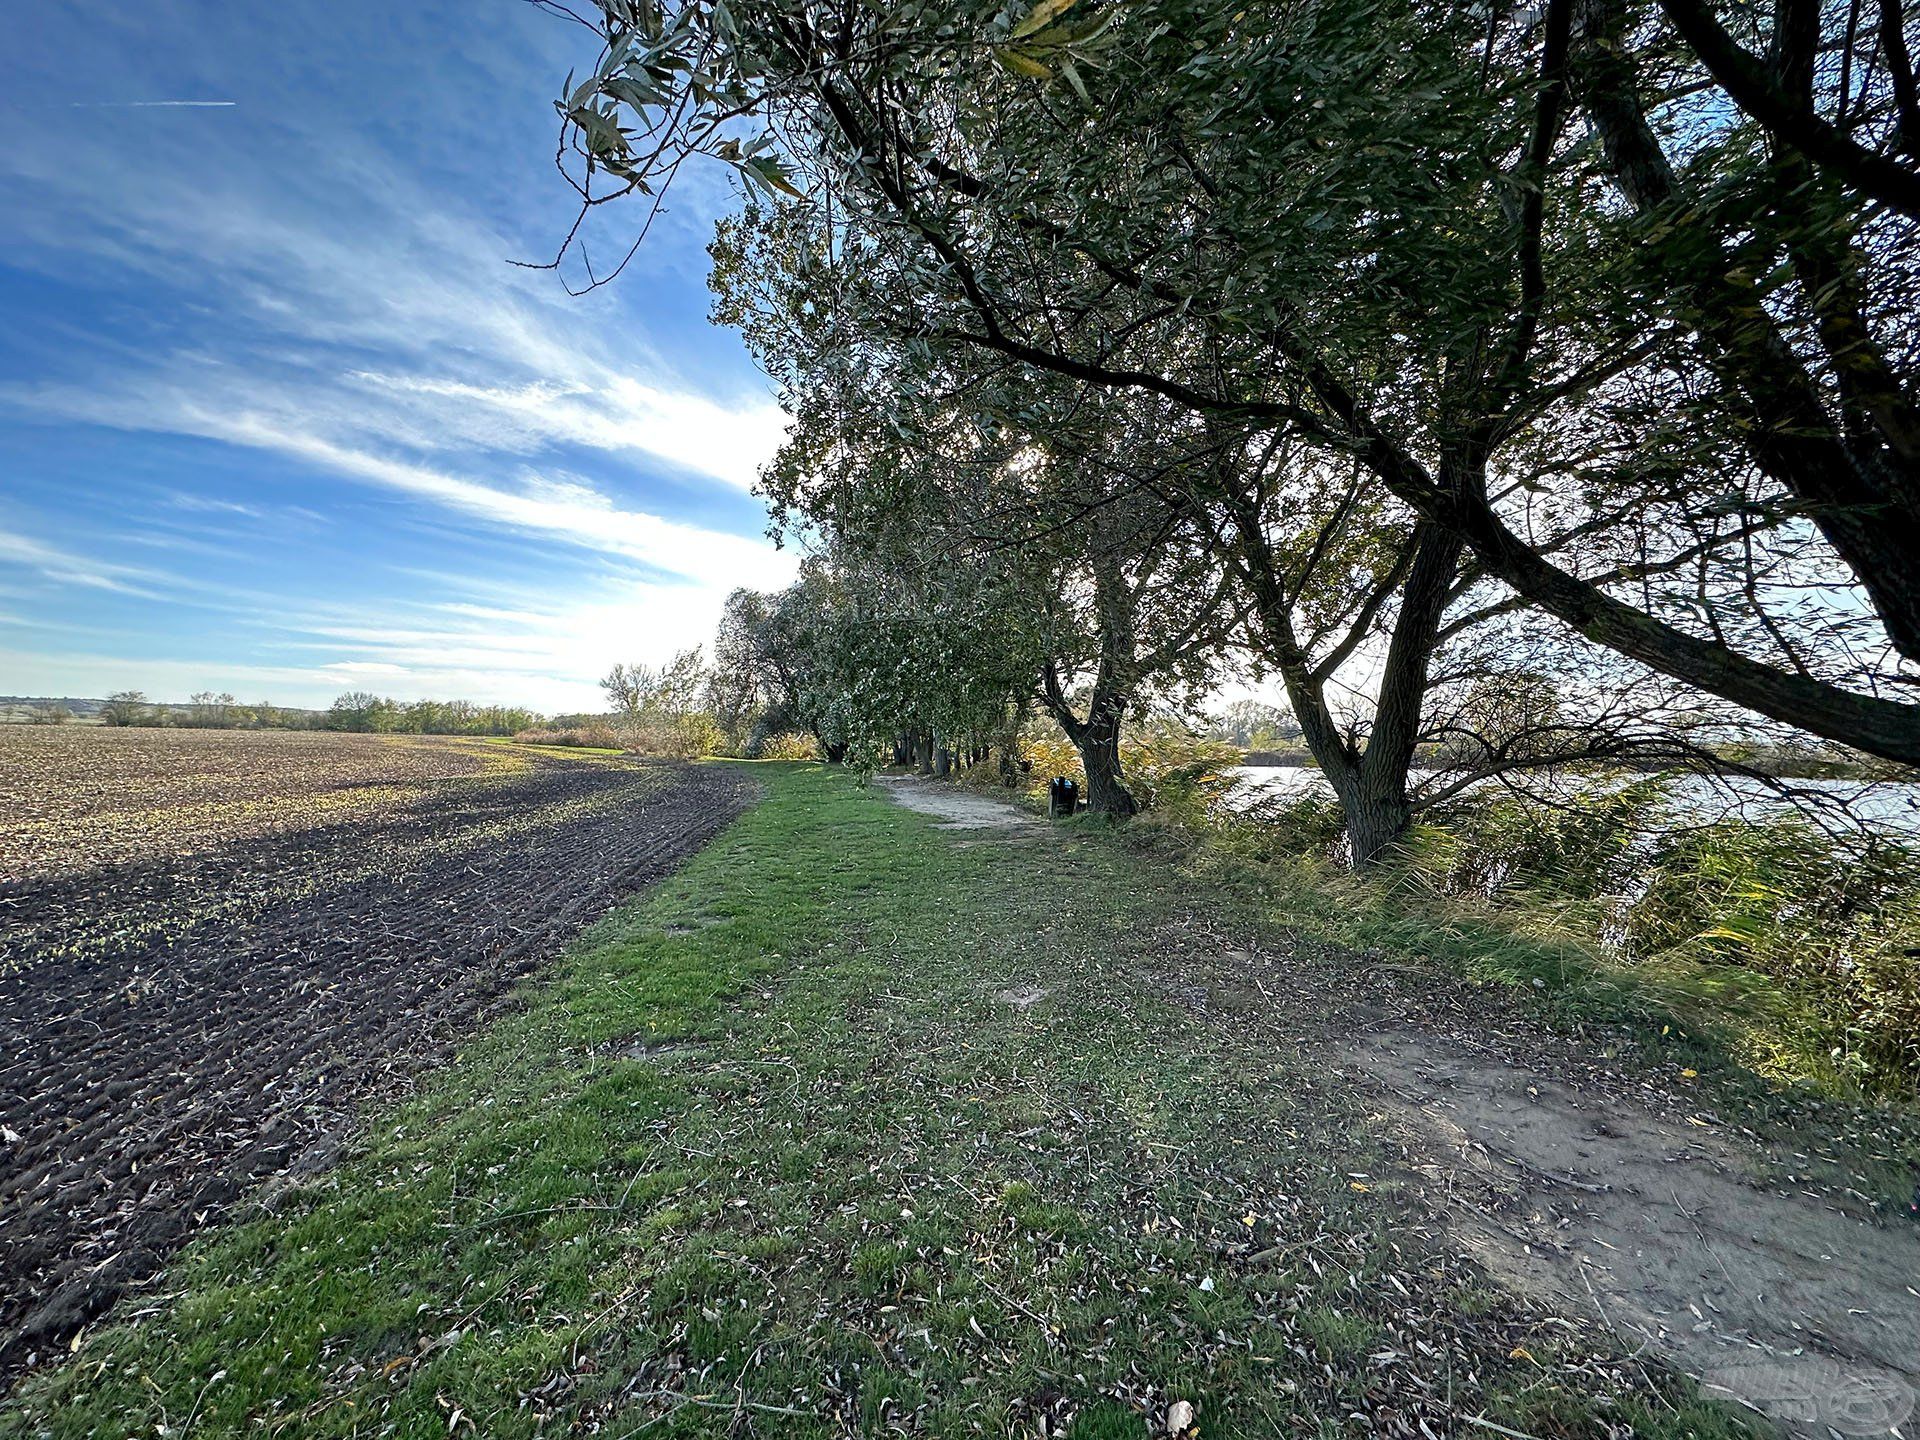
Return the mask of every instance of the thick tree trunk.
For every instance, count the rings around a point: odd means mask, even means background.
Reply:
[[[1253,592],[1265,654],[1280,673],[1305,740],[1337,798],[1349,841],[1351,866],[1358,872],[1379,863],[1402,839],[1413,817],[1408,783],[1442,618],[1464,546],[1458,537],[1423,522],[1414,529],[1399,588],[1400,604],[1383,661],[1373,723],[1364,748],[1338,723],[1325,698],[1326,676],[1311,663],[1294,630],[1291,598],[1280,582],[1281,572],[1254,510],[1241,504],[1234,513],[1244,572]]]
[[[901,733],[895,736],[892,743],[892,763],[897,767],[905,767],[913,761],[913,744],[911,734]]]
[[[1381,862],[1404,838],[1412,820],[1412,808],[1407,799],[1404,771],[1399,785],[1370,786],[1361,784],[1348,796],[1342,798],[1352,869],[1363,872]]]
[[[1137,804],[1124,783],[1119,755],[1118,738],[1118,722],[1106,726],[1086,725],[1076,742],[1086,776],[1086,799],[1088,812],[1116,818],[1130,817],[1137,813]]]
[[[933,752],[932,773],[935,778],[947,779],[952,769],[952,752],[944,745],[936,745]]]
[[[927,732],[919,732],[915,738],[915,762],[922,776],[931,776],[933,772],[933,746],[931,734]]]

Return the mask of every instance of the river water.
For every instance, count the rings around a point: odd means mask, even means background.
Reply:
[[[1682,773],[1671,778],[1668,792],[1680,813],[1698,824],[1739,816],[1756,822],[1800,811],[1825,828],[1842,830],[1856,826],[1887,834],[1920,839],[1920,783],[1819,780],[1784,781],[1789,794],[1763,782],[1742,777],[1717,778]],[[1331,796],[1331,790],[1319,769],[1302,767],[1242,766],[1231,772],[1239,782],[1226,803],[1235,810],[1247,810],[1264,801],[1308,795]],[[1563,801],[1576,796],[1575,785],[1619,787],[1643,777],[1634,776],[1562,782],[1555,796]],[[1415,770],[1415,784],[1436,772]]]

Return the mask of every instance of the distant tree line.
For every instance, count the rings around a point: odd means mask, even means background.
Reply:
[[[500,736],[509,736],[547,723],[543,714],[522,707],[476,704],[466,701],[419,700],[405,703],[367,692],[347,692],[336,699],[322,717],[319,728],[349,732]]]
[[[547,723],[545,716],[528,708],[436,700],[400,701],[367,692],[342,693],[325,711],[275,705],[269,701],[242,703],[230,692],[196,692],[185,705],[153,701],[139,689],[112,692],[98,708],[98,719],[103,725],[208,729],[264,729],[492,736],[509,736]],[[72,717],[66,706],[60,706],[61,715],[33,715],[37,723],[62,723]]]
[[[306,709],[282,707],[266,700],[243,704],[230,692],[197,691],[186,704],[153,701],[141,690],[123,690],[110,693],[97,709],[98,722],[110,726],[164,727],[206,729],[316,729],[320,712]]]

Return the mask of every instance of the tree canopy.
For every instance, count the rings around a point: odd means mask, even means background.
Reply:
[[[1706,0],[1553,0],[1537,11],[1406,0],[1248,6],[1223,0],[921,0],[878,8],[797,0],[601,0],[596,64],[562,98],[563,159],[587,214],[607,202],[653,210],[688,163],[730,166],[750,202],[715,244],[716,317],[741,327],[796,417],[792,439],[766,479],[777,513],[826,538],[847,575],[882,555],[891,582],[953,614],[958,580],[992,594],[1035,692],[1070,732],[1113,712],[1168,639],[1184,665],[1249,664],[1281,676],[1307,739],[1352,815],[1375,809],[1389,839],[1419,802],[1405,781],[1413,746],[1440,738],[1486,773],[1589,753],[1685,752],[1699,724],[1784,726],[1908,764],[1920,763],[1920,411],[1915,404],[1920,111],[1900,12],[1789,1],[1724,13]],[[1046,676],[1070,660],[1091,667],[1077,712]]]

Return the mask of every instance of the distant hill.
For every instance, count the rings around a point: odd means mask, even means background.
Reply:
[[[104,698],[80,697],[12,696],[0,695],[0,724],[31,724],[40,716],[57,707],[63,707],[72,719],[67,723],[98,724],[107,702]],[[193,708],[189,703],[149,702],[149,709],[164,718],[161,723],[182,723],[192,718]],[[308,723],[316,723],[325,712],[301,707],[275,706],[275,710],[284,718],[298,717]],[[242,705],[238,708],[252,710],[251,706]]]
[[[32,719],[36,714],[52,707],[64,707],[77,722],[97,722],[99,713],[106,703],[103,699],[91,698],[60,697],[0,696],[0,723],[23,723]]]

